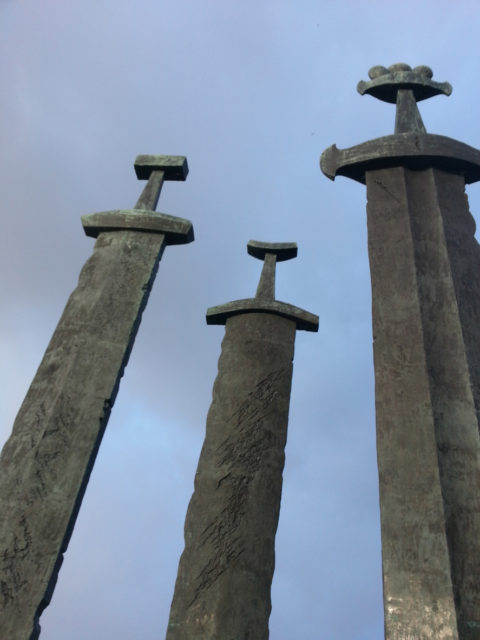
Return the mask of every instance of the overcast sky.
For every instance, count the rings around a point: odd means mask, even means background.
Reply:
[[[356,93],[356,85],[373,65],[400,62],[431,65],[436,81],[450,81],[454,90],[450,98],[439,96],[420,104],[427,130],[479,146],[479,5],[477,1],[243,0],[0,0],[1,114],[0,174],[2,197],[0,341],[1,441],[7,439],[15,416],[93,242],[83,234],[80,215],[134,205],[143,185],[137,181],[132,166],[137,153],[186,155],[191,170],[186,183],[166,183],[157,210],[193,220],[196,242],[167,248],[94,469],[51,604],[41,618],[42,640],[157,639],[164,637],[183,537],[183,523],[199,455],[224,328],[205,326],[205,310],[210,306],[254,295],[262,264],[245,253],[247,240],[298,242],[299,258],[278,265],[277,298],[320,315],[319,334],[297,333],[283,497],[278,531],[270,634],[271,640],[380,640],[383,636],[378,489],[376,463],[370,298],[364,186],[342,178],[330,183],[319,171],[319,154],[332,143],[346,147],[393,132],[395,107]],[[467,188],[473,215],[480,211],[480,186]]]

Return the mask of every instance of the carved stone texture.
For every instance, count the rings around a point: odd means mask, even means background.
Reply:
[[[67,547],[95,459],[154,279],[169,231],[161,234],[157,224],[153,232],[124,229],[99,233],[92,255],[81,270],[77,289],[72,293],[16,419],[11,436],[0,456],[0,542],[1,554],[0,593],[0,638],[7,640],[35,640],[40,632],[39,617],[51,598],[64,553]],[[151,194],[151,182],[146,188],[151,206],[156,203],[163,179],[158,170],[152,174],[156,186]],[[191,223],[185,235],[191,237]]]
[[[478,638],[480,554],[480,446],[476,413],[454,284],[449,262],[442,212],[445,208],[438,197],[436,185],[445,182],[450,188],[463,179],[433,169],[417,172],[399,168],[367,172],[369,246],[372,286],[372,307],[376,388],[377,444],[380,485],[385,610],[387,638]],[[455,213],[464,219],[469,215],[463,199],[463,207]]]
[[[207,418],[206,435],[195,478],[195,490],[188,508],[185,526],[185,547],[180,562],[167,633],[167,640],[240,640],[266,640],[268,636],[268,621],[271,609],[270,589],[274,568],[274,543],[279,514],[290,396],[295,334],[297,329],[318,331],[318,317],[291,305],[274,300],[276,261],[296,257],[297,248],[294,243],[262,243],[250,241],[247,248],[251,255],[265,260],[255,298],[225,304],[207,311],[208,324],[225,324],[226,328],[210,410]]]
[[[322,155],[322,169],[333,179],[337,173],[366,182],[369,254],[371,271],[378,465],[379,469],[386,640],[480,639],[480,438],[479,433],[480,379],[480,248],[474,237],[475,225],[469,212],[464,183],[480,180],[480,152],[457,141],[426,133],[415,101],[440,93],[450,94],[451,86],[432,82],[429,67],[418,67],[412,71],[407,65],[393,65],[388,71],[383,67],[370,69],[371,83],[361,83],[360,91],[397,105],[395,135],[370,141],[344,151],[331,147]]]
[[[206,435],[195,478],[195,490],[188,509],[185,527],[185,549],[181,557],[167,634],[167,640],[190,640],[194,638],[213,640],[268,639],[268,620],[271,608],[270,589],[274,568],[274,539],[279,516],[295,335],[295,322],[265,312],[231,316],[227,321],[212,402],[207,420]]]

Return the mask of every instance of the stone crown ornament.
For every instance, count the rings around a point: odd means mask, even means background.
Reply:
[[[439,83],[432,80],[433,72],[430,67],[423,65],[412,68],[406,63],[395,63],[388,68],[378,65],[372,67],[368,73],[370,81],[360,81],[357,86],[357,90],[361,95],[368,94],[388,103],[396,103],[398,90],[405,89],[413,91],[416,102],[441,94],[449,96],[452,92],[452,86],[447,82]]]

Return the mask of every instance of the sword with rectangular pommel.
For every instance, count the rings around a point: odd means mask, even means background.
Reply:
[[[465,184],[480,180],[480,151],[453,139],[426,133],[416,102],[433,96],[452,93],[450,84],[433,82],[431,68],[423,66],[412,69],[402,62],[388,68],[376,66],[369,71],[370,81],[358,84],[358,91],[396,105],[395,133],[342,151],[332,146],[321,155],[321,170],[331,179],[340,174],[367,184],[368,247],[371,270],[378,464],[379,472],[385,624],[385,640],[423,639],[478,640],[480,636],[480,444],[478,419],[480,400],[480,248],[474,237],[475,227],[465,194]]]
[[[146,179],[147,183],[134,208],[127,210],[118,210],[96,213],[81,217],[86,236],[97,237],[101,232],[119,230],[134,230],[161,234],[165,236],[164,245],[187,243],[193,241],[193,227],[190,221],[155,211],[163,184],[164,180],[185,180],[188,174],[187,158],[180,156],[163,156],[139,155],[136,160],[134,166],[138,179]]]
[[[294,306],[274,300],[275,262],[297,256],[297,246],[292,243],[273,244],[250,241],[247,246],[249,254],[265,260],[255,298],[237,301],[208,309],[207,324],[225,324],[225,332],[211,404],[207,419],[206,434],[195,478],[195,490],[188,508],[185,524],[185,548],[180,560],[166,640],[216,640],[252,638],[266,640],[271,606],[270,591],[274,567],[274,543],[279,514],[296,329],[318,331],[318,317]]]
[[[77,287],[71,295],[15,421],[12,433],[0,456],[0,547],[2,551],[0,579],[0,638],[11,640],[36,640],[40,632],[39,617],[50,601],[58,574],[101,441],[158,267],[164,247],[169,244],[189,243],[193,240],[192,224],[187,220],[154,212],[164,180],[185,180],[188,171],[186,158],[177,156],[138,156],[135,165],[137,176],[148,181],[142,194],[133,209],[104,212],[82,217],[82,222],[87,235],[97,238],[92,255],[81,271]]]

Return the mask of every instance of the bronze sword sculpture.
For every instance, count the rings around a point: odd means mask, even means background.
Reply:
[[[243,638],[268,639],[268,621],[271,609],[270,590],[274,567],[274,542],[279,514],[292,373],[295,334],[297,329],[318,331],[318,317],[294,306],[275,300],[275,265],[277,260],[286,260],[296,256],[298,247],[293,243],[272,244],[250,241],[247,252],[265,262],[255,298],[232,302],[207,310],[207,324],[225,324],[225,332],[211,406],[207,417],[206,434],[195,478],[195,490],[188,508],[185,525],[185,547],[180,562],[166,640],[230,640]]]
[[[82,217],[86,234],[97,238],[93,253],[81,271],[77,288],[72,293],[16,419],[12,433],[0,456],[0,536],[1,562],[0,585],[0,638],[7,640],[35,640],[40,633],[39,616],[50,601],[64,553],[67,547],[95,459],[163,252],[166,245],[187,243],[193,241],[193,228],[188,220],[154,212],[164,180],[185,180],[188,172],[186,158],[179,156],[138,156],[134,167],[139,179],[149,179],[134,209],[104,212]]]
[[[416,102],[433,96],[452,93],[450,84],[433,82],[431,68],[395,64],[388,68],[376,66],[369,71],[370,81],[358,84],[358,91],[396,105],[395,133],[342,151],[332,145],[321,157],[321,170],[331,179],[340,174],[367,184],[368,245],[371,271],[377,436],[382,538],[383,580],[386,640],[480,639],[480,447],[478,417],[480,406],[480,248],[474,237],[475,227],[465,194],[465,184],[480,180],[480,152],[456,140],[426,133]]]

